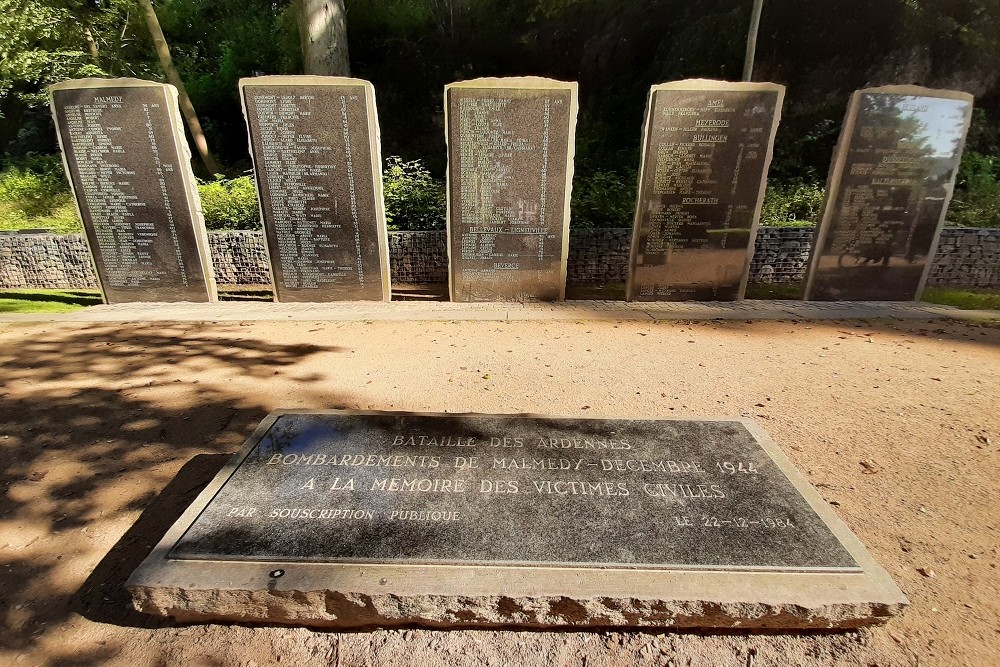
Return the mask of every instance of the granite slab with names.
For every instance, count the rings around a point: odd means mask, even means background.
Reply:
[[[907,604],[904,596],[763,432],[748,420],[571,419],[539,416],[280,411],[271,415],[166,535],[128,582],[137,609],[183,620],[263,621],[337,627],[397,624],[531,626],[586,625],[792,627],[854,627],[882,622]]]
[[[477,79],[448,85],[445,90],[446,136],[448,147],[448,243],[450,266],[450,292],[452,301],[553,301],[565,298],[570,186],[572,181],[575,128],[578,104],[576,84],[535,77]]]
[[[650,89],[645,119],[639,195],[632,242],[627,298],[634,301],[685,300],[731,301],[741,299],[745,291],[770,160],[785,88],[771,83],[738,83],[696,79],[657,85]]]
[[[827,196],[812,249],[804,296],[808,300],[836,301],[840,300],[911,301],[919,299],[926,281],[952,194],[973,107],[973,96],[967,93],[910,86],[887,86],[857,90],[851,98],[828,178]]]
[[[63,82],[49,87],[51,107],[66,170],[76,201],[106,303],[143,302],[214,301],[215,288],[199,197],[173,86],[134,79],[83,79]]]
[[[309,76],[268,76],[242,79],[239,85],[248,127],[276,300],[280,302],[313,302],[359,300],[390,300],[388,241],[383,200],[379,135],[373,87],[368,81],[348,78]]]

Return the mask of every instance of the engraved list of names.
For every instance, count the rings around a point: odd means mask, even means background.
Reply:
[[[50,88],[52,109],[67,169],[106,302],[113,303],[141,301],[208,301],[214,297],[214,285],[210,277],[205,233],[178,113],[175,90],[169,85],[131,79],[104,80],[90,79],[60,83]]]
[[[445,92],[447,113],[450,288],[453,301],[517,301],[558,300],[564,298],[569,215],[569,194],[577,103],[577,84],[534,78],[483,79],[448,85]]]
[[[856,91],[852,97],[828,179],[826,203],[813,248],[805,298],[820,300],[916,300],[922,291],[953,189],[974,100],[968,93],[908,86],[889,86]]]
[[[654,86],[651,90],[646,115],[640,186],[631,253],[627,299],[640,301],[735,300],[742,298],[747,276],[784,89],[776,84],[689,80]]]
[[[347,300],[388,300],[390,296],[387,237],[383,205],[377,123],[372,84],[359,79],[301,76],[242,79],[240,86],[249,130],[276,297],[277,301],[313,302]]]

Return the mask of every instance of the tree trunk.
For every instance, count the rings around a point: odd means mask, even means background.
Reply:
[[[746,51],[742,81],[748,82],[752,81],[757,38],[762,9],[763,0],[754,0],[754,4],[752,9],[750,26],[748,32]]]
[[[335,76],[350,76],[344,0],[296,0],[296,8],[303,59],[304,73],[309,74]]]
[[[89,54],[93,63],[99,67],[99,53],[98,48],[91,31],[87,26],[83,26],[83,32],[88,49]]]
[[[178,72],[173,64],[171,56],[154,9],[150,0],[138,0],[142,9],[151,35],[159,62],[169,82],[177,89],[180,110],[186,121],[193,140],[202,162],[211,176],[223,171],[210,152],[198,118]]]

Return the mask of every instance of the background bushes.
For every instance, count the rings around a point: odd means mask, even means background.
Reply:
[[[972,227],[1000,227],[1000,158],[984,155],[975,151],[967,151],[963,157],[962,165],[958,175],[955,195],[949,208],[948,220],[951,225]]]
[[[200,181],[198,186],[206,227],[210,230],[249,230],[261,228],[258,204],[253,176],[246,175],[230,179],[219,177],[212,181]]]
[[[383,184],[387,224],[390,230],[428,230],[445,229],[446,207],[445,184],[443,180],[434,178],[420,160],[405,162],[398,156],[390,156],[385,161],[383,176]]]
[[[761,224],[769,226],[795,226],[818,223],[821,212],[824,196],[824,188],[817,182],[793,182],[783,185],[768,185],[761,213]]]
[[[60,160],[59,155],[30,155],[7,164],[0,173],[0,230],[12,230],[34,228],[46,228],[62,233],[78,232],[82,230]]]

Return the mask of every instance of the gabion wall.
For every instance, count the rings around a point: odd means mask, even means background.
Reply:
[[[567,261],[567,283],[576,285],[597,284],[612,282],[626,282],[627,278],[631,239],[631,229],[616,228],[612,229],[577,230],[571,231]]]
[[[927,284],[967,287],[1000,288],[1000,229],[946,228],[942,233]]]
[[[760,227],[756,238],[754,255],[751,261],[749,281],[754,283],[777,284],[799,283],[804,280],[808,264],[809,256],[812,245],[813,227]]]
[[[75,288],[97,288],[97,282],[89,251],[81,235],[21,234],[0,234],[0,288],[70,289]]]
[[[271,280],[267,253],[263,233],[258,231],[233,231],[222,233],[208,233],[209,244],[217,285],[271,285]]]
[[[448,283],[448,273],[447,237],[445,231],[431,231],[419,232],[398,231],[388,233],[391,279],[395,283],[408,284],[435,283]]]
[[[56,289],[93,288],[97,286],[88,250],[81,235],[21,234],[0,233],[0,288],[33,288]],[[927,284],[969,287],[1000,288],[1000,229],[945,228],[936,253]],[[631,229],[597,229],[571,231],[567,266],[569,284],[600,284],[626,281]],[[812,239],[813,227],[761,228],[758,233],[749,281],[757,283],[795,283],[804,280]],[[397,283],[446,283],[448,263],[445,231],[425,232],[389,232],[391,279]],[[270,276],[263,236],[260,231],[235,231],[208,234],[217,283],[221,285],[270,285]]]

